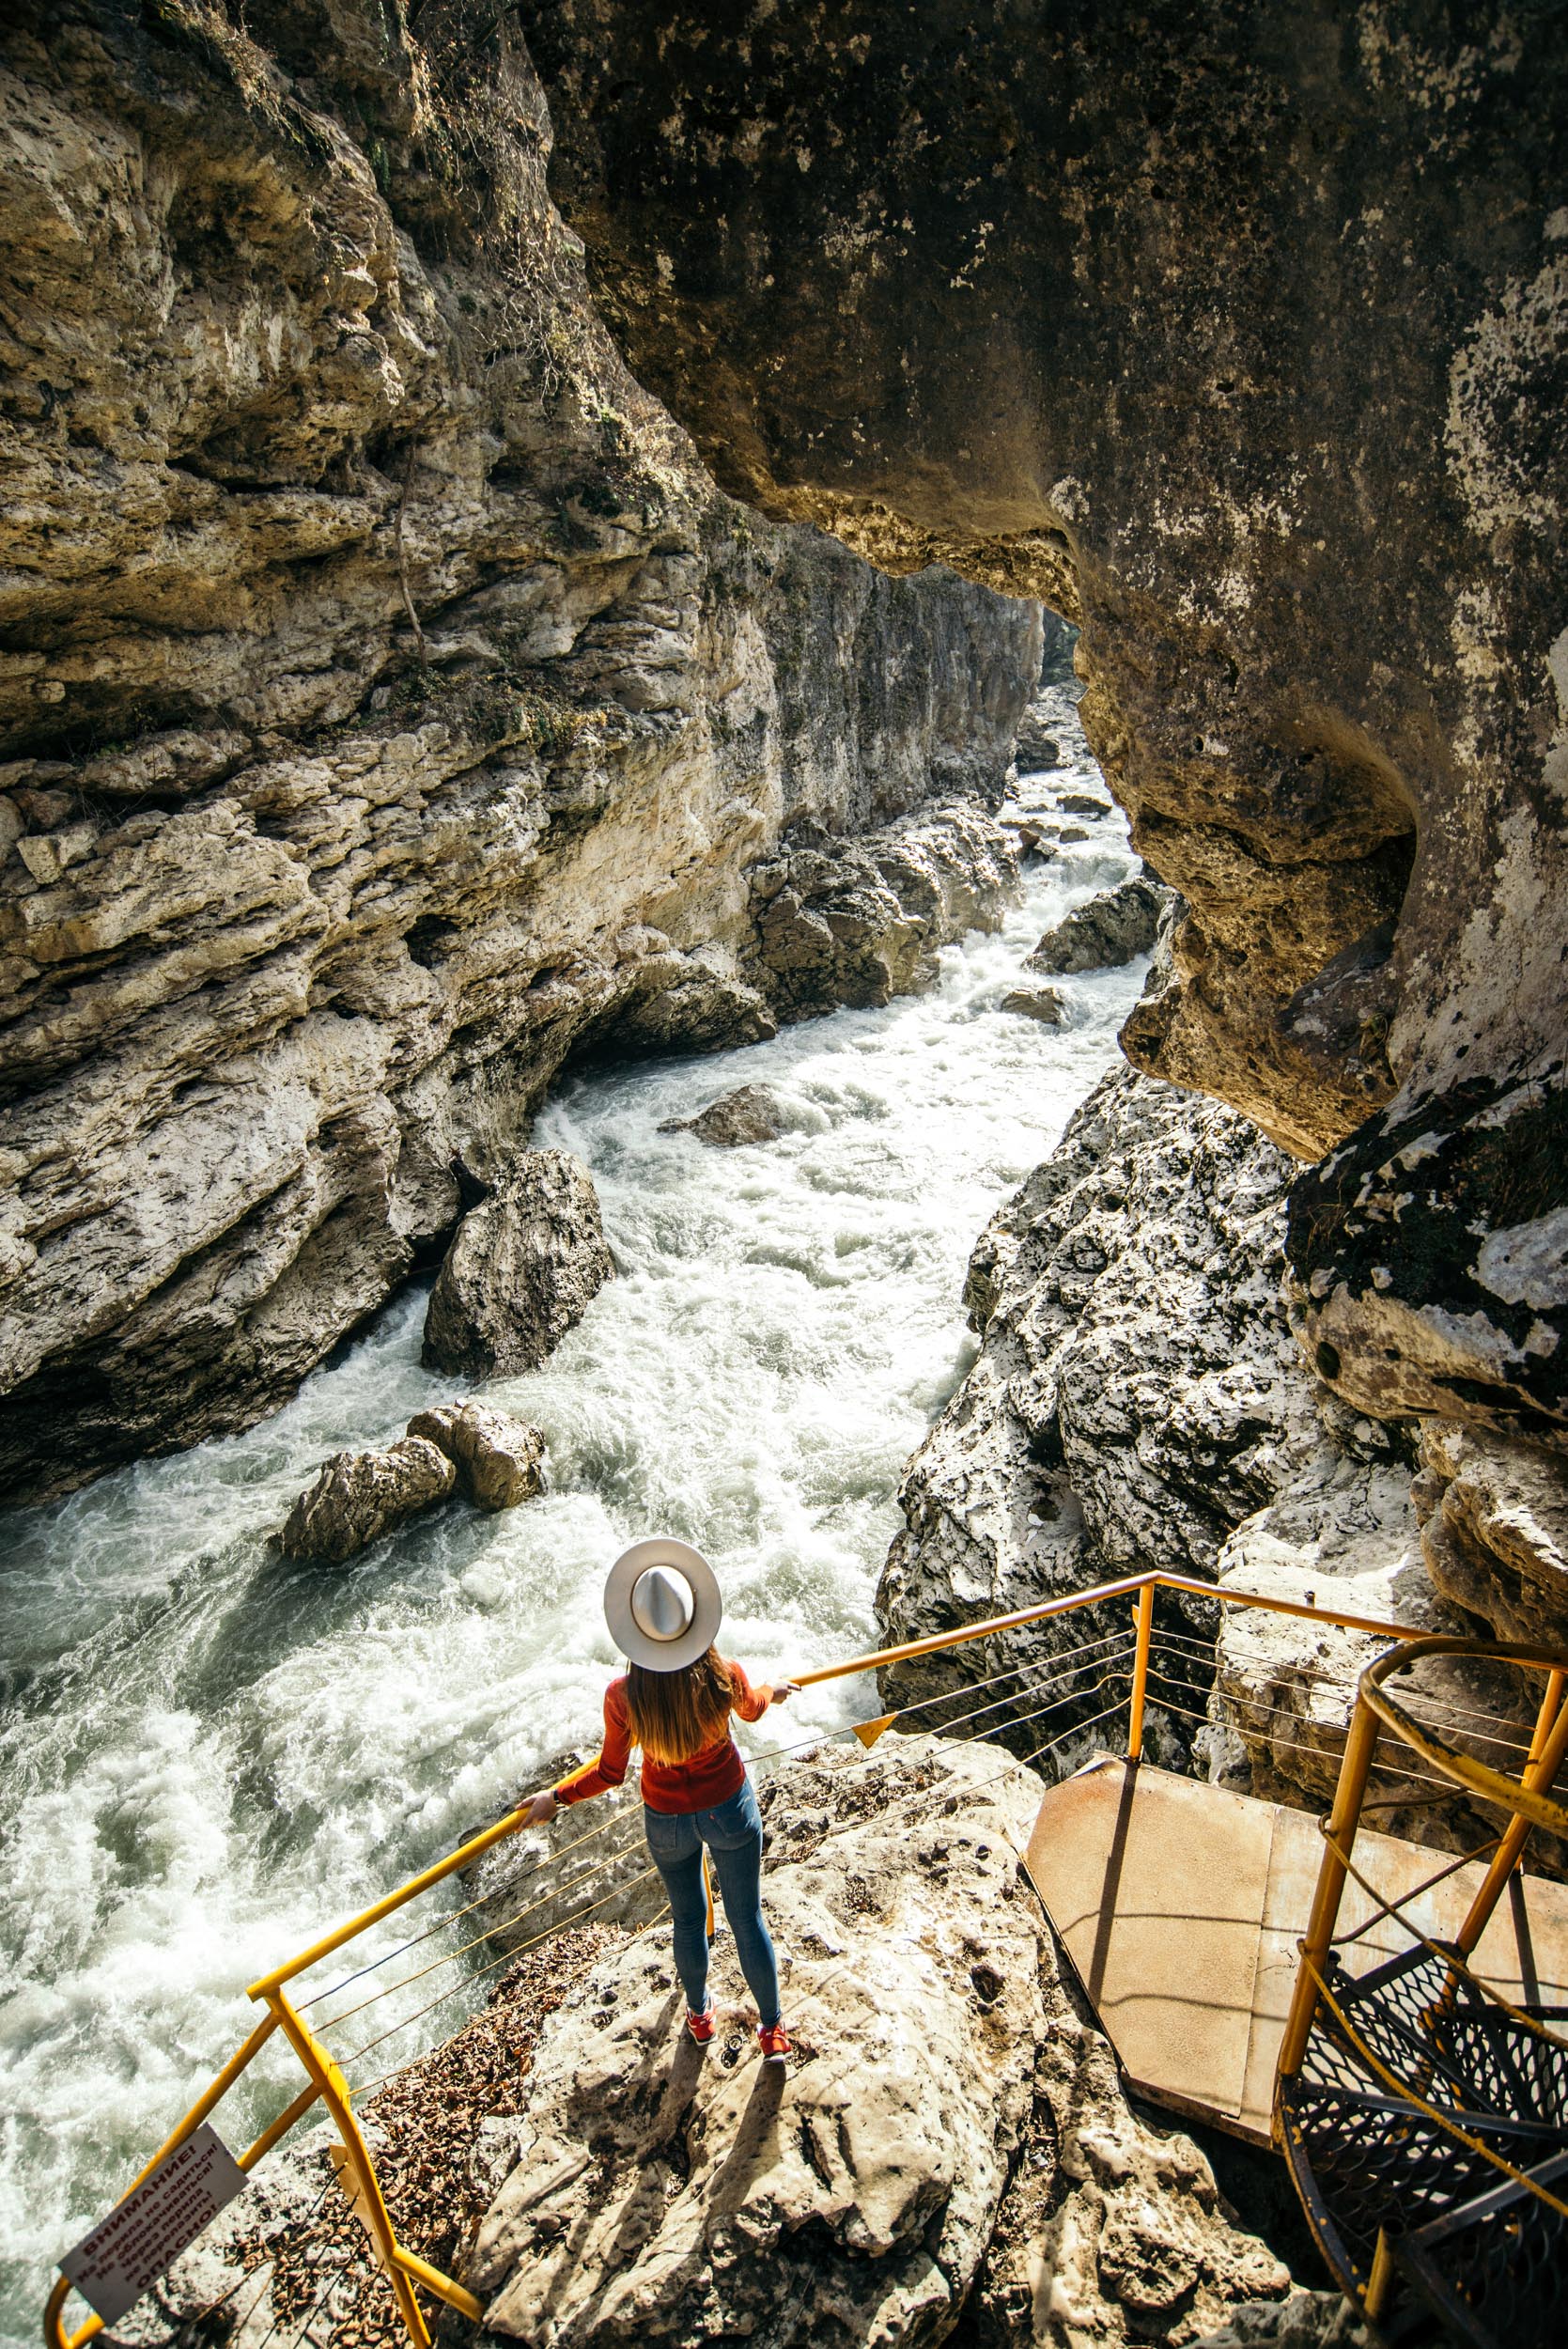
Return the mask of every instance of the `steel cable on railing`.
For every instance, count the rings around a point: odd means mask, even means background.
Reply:
[[[321,2028],[333,2028],[366,2011],[369,2007],[453,1963],[570,1891],[589,1881],[627,1855],[634,1843],[639,1821],[624,1816],[616,1822],[630,1830],[625,1842],[609,1856],[563,1883],[556,1882],[537,1899],[458,1947],[394,1983],[382,1986],[354,2006],[323,2019]]]
[[[394,1983],[384,1984],[353,2007],[321,2019],[320,2028],[332,2028],[367,2010],[370,2006],[458,1960],[560,1897],[623,1859],[635,1845],[641,1824],[638,1816],[622,1814],[523,1872],[531,1875],[617,1825],[628,1830],[618,1847],[563,1885],[557,1880],[538,1898],[508,1917],[488,1926],[482,1933]],[[1005,1680],[1033,1675],[1035,1684],[1048,1675],[1061,1676],[1063,1664],[1070,1663],[1072,1672],[1085,1668],[1070,1659],[1089,1656],[1116,1642],[1130,1644],[1131,1633],[1123,1632],[1082,1643],[1075,1649],[1058,1652],[1046,1663],[1015,1667],[965,1684],[965,1688],[912,1701],[891,1717],[895,1720]],[[436,1921],[431,1927],[334,1987],[339,1991],[396,1955],[515,1889],[510,1883]],[[856,1734],[854,1723],[832,1732],[819,1733],[751,1757],[752,1764],[759,1766],[821,1743]],[[957,1728],[1017,1700],[1010,1696],[975,1708],[942,1725],[944,1731]],[[302,2013],[335,1993],[325,1991],[300,2008]],[[1023,1719],[1037,1718],[1033,1713],[1017,1717]]]
[[[443,1992],[353,2051],[338,2059],[345,2069],[362,2057],[411,2025],[499,1968],[513,1963],[529,1951],[568,1929],[658,1872],[651,1866],[622,1885],[614,1887],[598,1900],[588,1905],[569,1918],[559,1921],[483,1967],[473,1969]],[[358,2013],[412,1981],[422,1979],[443,1964],[452,1961],[492,1936],[486,1935],[466,1945],[462,1951],[453,1952],[416,1973],[382,1989],[349,2013]],[[774,1750],[773,1756],[753,1757],[758,1760],[782,1758],[794,1751],[831,1742],[841,1736],[853,1735],[855,1726],[851,1724],[840,1731],[808,1737],[792,1746]],[[1054,1698],[1051,1702],[1026,1714],[1019,1715],[1007,1726],[1019,1726],[1025,1721],[1041,1718],[1066,1703],[1077,1701],[1085,1691],[1070,1690]],[[945,1731],[965,1726],[968,1720],[995,1708],[993,1704],[976,1708],[973,1714],[959,1717],[957,1721],[943,1725]],[[894,1720],[903,1718],[904,1714],[921,1709],[936,1700],[919,1700],[893,1715]],[[1106,1717],[1109,1712],[1120,1709],[1120,1702],[1093,1718],[1095,1721]],[[518,1921],[515,1917],[491,1929],[493,1934],[505,1929],[508,1924]],[[1088,1648],[1098,1648],[1107,1643],[1103,1641],[1085,1643]],[[1090,1724],[1073,1724],[1063,1735],[1063,1738],[1078,1727],[1094,1725]],[[1117,1635],[1130,1647],[1131,1633]],[[1091,1667],[1077,1665],[1073,1671],[1079,1672]],[[1036,1753],[1046,1751],[1047,1745],[1036,1749]],[[356,2094],[369,2092],[365,2089],[357,2089]],[[348,2018],[341,2016],[331,2019],[337,2022]],[[598,1873],[597,1869],[586,1872],[588,1875]],[[536,1908],[544,1903],[536,1903],[531,1906]],[[531,1908],[518,1914],[533,1913]],[[1016,1677],[1017,1673],[997,1676]],[[1059,1738],[1047,1744],[1063,1742]],[[1105,1686],[1103,1679],[1095,1685]],[[615,1857],[625,1857],[624,1851]],[[600,1866],[612,1863],[601,1861]],[[971,1687],[985,1684],[973,1683]]]
[[[1390,1766],[1386,1760],[1374,1766],[1382,1777],[1406,1780],[1413,1785],[1432,1788],[1436,1797],[1445,1800],[1462,1799],[1462,1789],[1433,1773],[1401,1765]],[[1306,1729],[1313,1726],[1306,1717],[1290,1708],[1265,1704],[1261,1699],[1215,1690],[1220,1701]],[[1245,1735],[1250,1726],[1203,1714],[1165,1694],[1156,1694],[1150,1700],[1158,1709],[1179,1715],[1202,1727],[1237,1729]],[[1256,1730],[1256,1735],[1267,1736],[1273,1746],[1322,1761],[1334,1760],[1333,1746],[1320,1747],[1281,1735],[1278,1731]],[[1159,1681],[1165,1689],[1179,1688],[1186,1696],[1198,1693],[1188,1682],[1176,1682],[1151,1664],[1147,1678]],[[1404,1796],[1386,1801],[1365,1802],[1363,1810],[1428,1807]],[[1379,1732],[1377,1747],[1397,1755],[1402,1750],[1398,1740],[1387,1730]],[[1334,1724],[1322,1724],[1325,1736],[1332,1740],[1336,1733]]]
[[[612,1890],[596,1902],[472,1972],[436,1998],[347,2055],[336,2059],[341,2068],[345,2068],[404,2030],[500,1968],[512,1964],[532,1949],[593,1914],[633,1887],[659,1873],[654,1865]]]
[[[1246,1706],[1258,1713],[1287,1721],[1302,1729],[1312,1726],[1309,1719],[1292,1708],[1267,1704],[1260,1698],[1227,1694],[1222,1701],[1237,1706]],[[1151,1663],[1147,1678],[1160,1681],[1165,1688],[1176,1689],[1188,1696],[1199,1693],[1188,1683],[1175,1681]],[[1159,1697],[1155,1701],[1172,1711],[1186,1711],[1188,1717],[1212,1727],[1233,1726],[1207,1714],[1200,1715]],[[1436,1786],[1448,1784],[1435,1774],[1401,1769],[1384,1774],[1407,1777]],[[1379,1742],[1399,1751],[1399,1742],[1386,1730],[1379,1733]],[[1334,1735],[1332,1725],[1324,1724],[1325,1735]]]
[[[486,1905],[516,1890],[516,1878],[492,1892],[479,1895],[458,1910],[446,1912],[415,1936],[375,1957],[338,1983],[301,2002],[296,2010],[303,2015],[352,1985],[356,1982]],[[597,1840],[621,1822],[613,1816],[557,1850],[547,1854],[523,1874],[523,1877],[554,1864],[583,1844]]]
[[[334,2287],[351,2264],[358,2247],[350,2233],[338,2260],[328,2269],[308,2310],[292,2336],[295,2341],[303,2340]],[[313,2225],[334,2186],[341,2181],[331,2177],[301,2231],[302,2234]],[[267,2349],[278,2331],[281,2318],[275,2313],[257,2349]],[[350,2214],[350,2225],[358,2225]]]
[[[1426,1726],[1441,1728],[1446,1715],[1457,1715],[1473,1721],[1489,1722],[1516,1733],[1529,1727],[1516,1717],[1503,1717],[1488,1709],[1416,1690],[1413,1695],[1419,1703],[1440,1708],[1439,1717],[1426,1719]],[[1219,1666],[1214,1646],[1157,1626],[1152,1633],[1153,1643],[1179,1644],[1189,1655],[1177,1660],[1204,1661],[1218,1672]],[[1286,1669],[1291,1679],[1314,1680],[1343,1693],[1354,1703],[1354,1682],[1347,1684],[1343,1674],[1327,1667],[1292,1661]],[[1493,1743],[1529,1753],[1529,1736],[1492,1737],[1484,1733]],[[1214,1693],[1227,1703],[1245,1701],[1233,1696],[1216,1677]]]
[[[1441,1799],[1458,1799],[1462,1791],[1428,1773],[1379,1766],[1379,1775],[1385,1778],[1403,1778],[1417,1785],[1432,1786]],[[1268,1732],[1271,1745],[1322,1763],[1335,1760],[1332,1751],[1284,1735],[1278,1732]],[[1181,1716],[1204,1728],[1234,1726],[1216,1720],[1165,1696],[1152,1700],[1162,1710]],[[1364,1803],[1363,1810],[1427,1807],[1403,1796],[1383,1803]],[[1275,1708],[1262,1708],[1279,1712],[1279,1718],[1304,1726],[1299,1716]],[[1397,1751],[1397,1742],[1389,1738],[1386,1741]]]

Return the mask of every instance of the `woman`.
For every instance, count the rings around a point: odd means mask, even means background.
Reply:
[[[798,1690],[794,1683],[753,1688],[740,1666],[721,1657],[713,1642],[722,1619],[722,1600],[713,1572],[696,1550],[672,1539],[638,1543],[616,1562],[606,1583],[604,1605],[611,1634],[629,1661],[627,1673],[612,1682],[604,1700],[605,1736],[599,1756],[528,1803],[525,1825],[545,1825],[561,1808],[623,1783],[632,1745],[641,1746],[644,1830],[671,1904],[675,1967],[686,1997],[690,2035],[702,2046],[714,2036],[713,2004],[708,1990],[707,1902],[701,1858],[704,1844],[711,1851],[742,1971],[758,2008],[758,2040],[766,2060],[783,2061],[791,2046],[783,2024],[775,1952],[759,1904],[762,1830],[757,1799],[728,1725],[732,1711],[751,1722]]]

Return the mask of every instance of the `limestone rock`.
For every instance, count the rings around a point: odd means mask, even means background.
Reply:
[[[536,78],[511,29],[459,40],[451,8],[425,9],[414,32],[360,0],[256,0],[241,32],[210,8],[144,18],[111,0],[82,0],[63,39],[40,0],[19,0],[0,33],[8,121],[30,127],[0,148],[8,494],[0,516],[1,1003],[7,1057],[0,1117],[0,1492],[62,1490],[109,1463],[242,1427],[272,1408],[392,1291],[458,1211],[450,1159],[502,1159],[574,1050],[693,1050],[767,1035],[777,1016],[751,975],[756,943],[747,876],[798,820],[819,826],[828,854],[932,797],[996,793],[1041,667],[1040,612],[944,573],[889,580],[818,534],[738,514],[610,345],[544,181],[551,131]]]
[[[1415,1500],[1425,1558],[1433,1581],[1445,1597],[1500,1640],[1560,1650],[1568,1647],[1568,1469],[1558,1454],[1436,1420],[1423,1428]]]
[[[614,1275],[614,1262],[603,1237],[597,1194],[586,1170],[567,1152],[532,1150],[519,1154],[497,1180],[490,1199],[465,1216],[437,1276],[426,1315],[424,1361],[444,1371],[483,1378],[538,1367],[581,1317],[603,1283]]]
[[[1001,999],[1001,1008],[1051,1026],[1061,1026],[1065,1020],[1065,1004],[1060,990],[1048,988],[1034,989],[1014,989]]]
[[[721,1097],[691,1119],[666,1122],[658,1129],[664,1133],[690,1132],[711,1145],[728,1148],[775,1141],[784,1130],[784,1106],[775,1092],[764,1085],[743,1085]]]
[[[833,855],[815,844],[795,848],[757,869],[753,880],[759,962],[764,983],[783,1018],[798,1018],[840,1003],[867,1007],[929,983],[936,975],[936,950],[971,928],[994,929],[1017,876],[1017,849],[1006,828],[973,804],[955,803],[908,823],[889,827]]]
[[[1152,1564],[1211,1579],[1233,1532],[1314,1466],[1343,1456],[1399,1472],[1399,1451],[1386,1430],[1332,1406],[1333,1426],[1296,1350],[1278,1298],[1289,1161],[1234,1112],[1119,1069],[1106,1078],[1071,1120],[1063,1142],[993,1220],[972,1254],[965,1299],[983,1343],[976,1361],[908,1469],[899,1496],[907,1525],[892,1545],[877,1596],[878,1616],[893,1642],[1015,1608]],[[1121,1626],[1074,1616],[976,1648],[896,1667],[886,1678],[890,1698],[901,1702],[963,1687],[983,1671],[1034,1664]],[[1206,1715],[1212,1669],[1201,1657],[1212,1631],[1196,1602],[1181,1631],[1201,1641],[1189,1675],[1164,1693],[1196,1719],[1172,1711],[1151,1733],[1153,1752],[1183,1763]],[[1017,1750],[1029,1751],[1108,1702],[1109,1689],[1034,1725],[1021,1692],[999,1719],[1017,1716]]]
[[[1179,11],[1158,41],[1126,0],[1097,12],[1090,48],[1072,12],[1011,16],[848,0],[812,40],[678,0],[527,0],[520,14],[557,117],[556,185],[594,255],[629,364],[673,406],[730,489],[773,513],[812,520],[902,570],[934,560],[1040,595],[1080,628],[1085,724],[1140,850],[1188,901],[1170,987],[1128,1021],[1125,1047],[1140,1067],[1223,1097],[1302,1159],[1336,1159],[1304,1183],[1294,1241],[1305,1339],[1348,1402],[1377,1416],[1436,1412],[1526,1439],[1564,1443],[1563,1221],[1568,1206],[1562,972],[1568,954],[1568,692],[1559,549],[1568,480],[1560,362],[1567,317],[1556,132],[1568,111],[1568,61],[1550,11],[1401,15],[1397,30],[1344,42],[1323,0],[1263,0],[1242,42],[1213,0]],[[868,55],[887,102],[865,103]]]
[[[552,2349],[603,2349],[633,2340],[681,2348],[742,2336],[788,2349],[936,2344],[951,2328],[1014,2186],[1016,2155],[1037,2109],[1055,2115],[1049,2157],[1057,2207],[1024,2254],[1059,2272],[1107,2344],[1162,2338],[1152,2323],[1215,2326],[1234,2305],[1284,2296],[1290,2278],[1265,2247],[1228,2223],[1203,2156],[1182,2136],[1158,2136],[1128,2109],[1109,2047],[1076,2016],[1017,1857],[1037,1806],[1039,1783],[987,1745],[893,1738],[868,1758],[826,1750],[768,1781],[766,1810],[771,1847],[764,1894],[784,1961],[786,2010],[797,2052],[785,2067],[762,2067],[728,1937],[716,1946],[717,2039],[706,2059],[682,2037],[683,2004],[662,1936],[645,1936],[598,1963],[541,2032],[520,2117],[519,2160],[483,2220],[465,2278],[485,2300],[488,2331]],[[1161,2275],[1181,2277],[1162,2309],[1151,2302],[1148,2277],[1157,2246]]]
[[[384,1451],[334,1455],[323,1467],[315,1484],[295,1502],[278,1538],[287,1555],[326,1563],[342,1563],[359,1553],[386,1532],[453,1492],[458,1472],[447,1454],[427,1439],[410,1434],[391,1444]]]
[[[461,1406],[450,1405],[421,1412],[409,1422],[407,1435],[423,1438],[436,1444],[457,1467],[464,1493],[480,1508],[491,1512],[510,1508],[536,1496],[544,1486],[545,1438],[533,1424],[472,1402]]]
[[[1153,948],[1167,894],[1157,885],[1136,877],[1074,910],[1042,937],[1025,966],[1048,973],[1066,973],[1120,966]]]
[[[1034,705],[1024,712],[1015,739],[1014,757],[1020,773],[1041,773],[1056,770],[1062,763],[1061,746],[1050,729],[1054,717],[1048,707]]]

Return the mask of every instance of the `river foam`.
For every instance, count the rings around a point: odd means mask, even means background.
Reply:
[[[285,1562],[265,1542],[328,1452],[382,1442],[455,1387],[418,1367],[424,1292],[411,1292],[277,1416],[241,1437],[118,1472],[60,1503],[5,1521],[6,1709],[0,1745],[6,1864],[0,1920],[8,1987],[0,2007],[0,2240],[7,2246],[6,2338],[32,2341],[52,2261],[101,2213],[249,2026],[245,1983],[493,1813],[569,1740],[592,1738],[613,1657],[598,1609],[603,1572],[620,1547],[654,1529],[691,1539],[714,1561],[726,1595],[725,1645],[765,1678],[874,1645],[871,1594],[897,1518],[900,1470],[972,1359],[959,1296],[969,1248],[996,1204],[1047,1151],[1109,1060],[1144,966],[1059,980],[1070,1024],[1057,1031],[999,1009],[1040,928],[1134,867],[1115,816],[1029,875],[1002,931],[948,949],[934,990],[873,1012],[842,1012],[742,1051],[592,1074],[568,1082],[537,1121],[536,1142],[576,1151],[592,1168],[620,1271],[543,1371],[485,1390],[547,1431],[551,1489],[538,1502],[492,1519],[455,1506],[388,1539],[347,1570]],[[777,1143],[728,1151],[658,1130],[740,1082],[767,1082],[787,1103],[788,1129]],[[837,1682],[799,1701],[790,1731],[830,1730],[875,1707],[869,1682]],[[276,2108],[283,2059],[261,2072],[250,2112]],[[1098,781],[1084,763],[1025,792]]]

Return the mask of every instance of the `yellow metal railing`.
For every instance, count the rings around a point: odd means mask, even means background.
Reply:
[[[463,2286],[400,2243],[377,2174],[374,2156],[353,2110],[354,2092],[336,2061],[287,1992],[298,1977],[475,1860],[523,1826],[523,1812],[516,1810],[252,1984],[247,1995],[267,2009],[261,2020],[128,2188],[132,2192],[201,2124],[275,2033],[281,2032],[306,2074],[304,2087],[236,2161],[248,2172],[319,2102],[340,2133],[334,2157],[346,2196],[365,2227],[414,2349],[428,2349],[430,2335],[414,2289],[420,2286],[474,2322],[483,2315],[482,2303]],[[1072,1593],[1012,1612],[796,1674],[802,1688],[893,1666],[1119,1599],[1132,1601],[1134,1646],[1128,1690],[1128,1754],[1141,1753],[1157,1591],[1193,1595],[1231,1608],[1258,1609],[1405,1643],[1422,1644],[1409,1628],[1380,1619],[1155,1570]],[[43,2326],[46,2349],[81,2349],[105,2328],[97,2314],[69,2331],[64,2317],[70,2286],[62,2275],[48,2296]],[[1374,1723],[1363,1728],[1364,1703],[1358,1709],[1354,1730],[1362,1794],[1377,1732]],[[860,1727],[864,1743],[901,1716],[894,1712]]]
[[[1516,1864],[1532,1826],[1568,1835],[1568,1806],[1548,1793],[1568,1750],[1568,1659],[1527,1646],[1405,1634],[1400,1645],[1370,1663],[1361,1673],[1332,1810],[1323,1828],[1326,1848],[1301,1952],[1303,1962],[1278,2062],[1281,2078],[1299,2071],[1321,1995],[1319,1977],[1327,1963],[1360,1820],[1380,1722],[1461,1792],[1513,1814],[1459,1932],[1455,1945],[1463,1958],[1473,1953]],[[1430,1656],[1483,1657],[1547,1676],[1524,1767],[1516,1780],[1436,1737],[1389,1693],[1384,1684],[1393,1672]]]
[[[1447,1968],[1432,2014],[1450,2009],[1467,1980],[1493,2005],[1545,2039],[1552,2037],[1536,2020],[1475,1975],[1469,1966],[1533,1828],[1568,1836],[1568,1805],[1550,1792],[1568,1751],[1568,1657],[1527,1646],[1430,1636],[1406,1640],[1369,1664],[1360,1675],[1332,1810],[1322,1825],[1325,1850],[1306,1933],[1298,1946],[1301,1961],[1277,2064],[1275,2123],[1276,2141],[1285,2141],[1284,2098],[1308,2059],[1314,2023],[1324,2009],[1374,2077],[1445,2136],[1561,2216],[1568,2217],[1568,2203],[1422,2092],[1421,2083],[1396,2077],[1366,2044],[1330,1986],[1329,1965],[1344,1888],[1352,1877],[1374,1898],[1375,1912],[1401,1918],[1415,1945],[1425,1947]],[[1434,1944],[1406,1915],[1406,1902],[1379,1900],[1352,1857],[1380,1724],[1464,1796],[1510,1813],[1510,1824],[1496,1840],[1486,1872],[1452,1944]],[[1546,1678],[1523,1766],[1515,1779],[1436,1736],[1385,1686],[1393,1675],[1430,1656],[1501,1661]],[[1388,2231],[1380,2227],[1369,2274],[1359,2296],[1364,2313],[1374,2322],[1384,2314],[1395,2284],[1395,2260]]]

